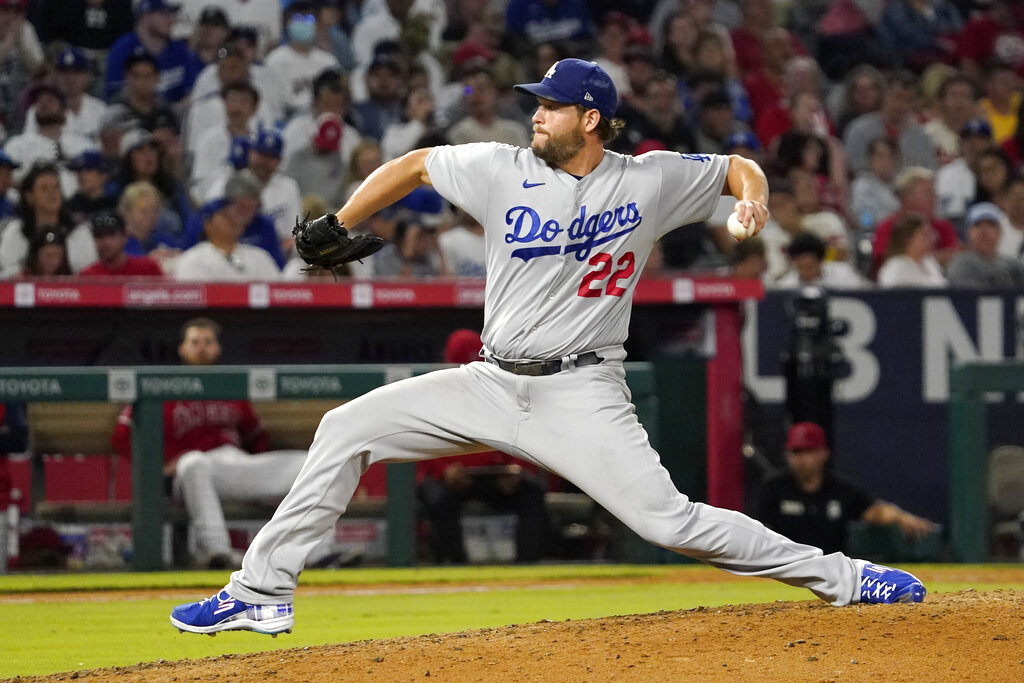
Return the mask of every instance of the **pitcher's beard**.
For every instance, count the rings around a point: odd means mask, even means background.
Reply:
[[[562,135],[556,136],[548,135],[545,143],[539,145],[535,138],[531,145],[531,149],[537,157],[552,166],[556,166],[570,159],[582,150],[585,145],[585,140],[580,129],[577,127]]]

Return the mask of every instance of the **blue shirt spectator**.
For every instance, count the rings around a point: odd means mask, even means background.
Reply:
[[[229,205],[235,219],[246,227],[238,242],[263,249],[270,254],[280,269],[284,267],[286,259],[282,251],[279,237],[271,217],[260,212],[261,193],[262,187],[251,170],[245,169],[236,172],[229,177],[224,186],[223,198],[212,200],[205,205],[200,213],[217,211],[219,204]],[[186,249],[196,245],[202,238],[204,225],[202,217],[192,217],[185,225],[182,247]]]
[[[928,0],[927,7],[919,8],[907,0],[894,0],[885,7],[878,30],[879,37],[885,47],[902,61],[903,66],[919,72],[936,61],[951,62],[955,49],[954,39],[962,27],[962,19],[957,9],[946,0]]]
[[[282,252],[279,240],[272,219],[264,214],[256,213],[238,241],[243,244],[259,247],[268,252],[280,268],[284,267],[286,260]],[[193,214],[186,224],[184,234],[181,241],[181,248],[187,249],[198,244],[201,240],[203,232],[203,220],[197,215]]]
[[[104,94],[108,100],[117,95],[123,85],[125,61],[140,48],[153,56],[160,73],[159,95],[171,102],[180,101],[188,95],[203,65],[197,55],[191,51],[185,41],[171,38],[171,29],[178,6],[169,4],[164,0],[140,0],[136,10],[136,21],[135,30],[119,38],[112,46],[108,55]]]

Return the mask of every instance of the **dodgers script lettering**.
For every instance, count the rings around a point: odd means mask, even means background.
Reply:
[[[574,254],[578,261],[583,262],[589,258],[593,249],[634,231],[642,222],[642,214],[634,201],[614,209],[588,215],[586,204],[581,206],[579,214],[570,223],[566,230],[570,242],[564,248],[564,254]],[[564,228],[554,219],[543,220],[536,210],[527,206],[514,206],[506,212],[505,221],[512,229],[504,236],[507,244],[540,242],[549,243],[555,240]],[[557,245],[516,248],[510,256],[521,258],[524,262],[537,257],[562,253],[561,247]]]

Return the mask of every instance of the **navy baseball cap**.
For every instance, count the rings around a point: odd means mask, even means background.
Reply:
[[[140,16],[147,13],[158,12],[166,12],[175,13],[180,9],[180,5],[170,3],[165,0],[139,0],[135,10],[136,16]]]
[[[140,45],[135,48],[125,59],[123,68],[125,72],[129,71],[132,67],[139,63],[144,62],[148,63],[159,72],[159,66],[155,57],[148,52],[145,48]]]
[[[67,167],[71,170],[75,171],[88,170],[97,170],[106,171],[108,166],[106,161],[99,151],[93,149],[89,149],[82,152],[67,163]]]
[[[429,213],[436,214],[441,212],[444,207],[443,199],[439,193],[430,187],[422,186],[415,189],[396,203],[401,206],[411,211],[419,213]]]
[[[234,169],[239,170],[248,166],[248,154],[251,147],[251,142],[247,136],[233,136],[230,146],[228,160]]]
[[[84,52],[76,47],[68,47],[58,55],[55,66],[58,71],[90,71],[90,66],[89,61]]]
[[[598,110],[601,116],[609,119],[614,117],[618,101],[617,91],[609,75],[595,63],[573,58],[567,58],[557,62],[549,69],[540,83],[520,84],[514,86],[514,90],[535,96],[563,103],[577,104]]]
[[[972,206],[967,212],[965,219],[965,223],[968,227],[972,227],[979,222],[986,221],[999,225],[1004,215],[1002,211],[994,204],[990,202],[982,202]]]
[[[978,136],[991,139],[993,136],[993,131],[990,123],[985,118],[972,118],[964,124],[960,131],[960,137],[969,137]]]
[[[279,159],[281,158],[283,149],[283,139],[280,133],[275,130],[260,129],[257,133],[252,143],[252,149],[262,154]]]
[[[208,5],[201,11],[198,21],[199,25],[218,26],[226,28],[231,27],[226,13],[222,9],[214,5]]]
[[[15,161],[8,155],[6,151],[0,149],[0,166],[5,167],[12,169],[17,169],[22,165]]]
[[[761,145],[758,138],[754,133],[747,131],[733,133],[726,139],[726,149],[732,149],[738,147],[744,147],[755,151],[761,149]]]
[[[220,197],[207,202],[200,208],[199,213],[201,219],[204,223],[210,220],[215,214],[228,207],[231,202],[227,199],[223,197]]]
[[[126,233],[126,227],[123,219],[117,212],[107,210],[95,213],[90,218],[90,225],[93,236],[98,237],[118,233]]]

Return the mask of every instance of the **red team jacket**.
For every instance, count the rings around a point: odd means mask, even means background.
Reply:
[[[97,261],[80,271],[79,275],[87,277],[94,276],[147,276],[162,277],[164,274],[159,264],[149,257],[143,257],[129,256],[124,265],[118,269],[111,269],[105,265],[101,261]]]
[[[207,451],[225,445],[232,445],[251,453],[268,451],[269,443],[266,429],[248,401],[242,400],[166,401],[163,406],[164,440],[164,462],[170,462],[190,450]],[[132,407],[128,406],[122,411],[112,437],[113,448],[123,457],[131,457]]]

